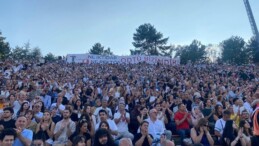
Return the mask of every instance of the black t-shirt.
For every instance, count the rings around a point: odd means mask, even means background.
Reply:
[[[136,145],[136,143],[142,136],[142,134],[141,133],[137,133],[135,136],[134,134],[133,145]],[[148,140],[148,139],[146,136],[142,144],[142,146],[150,146]],[[153,139],[152,135],[148,134],[152,137]]]
[[[3,125],[5,129],[8,128],[15,128],[15,120],[12,119],[8,121],[0,120],[0,125]]]

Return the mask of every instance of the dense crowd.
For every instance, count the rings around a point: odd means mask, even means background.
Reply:
[[[152,65],[144,63],[134,64],[85,64],[60,62],[39,64],[32,62],[21,62],[7,61],[1,63],[0,74],[0,145],[27,146],[35,145],[44,146],[56,145],[79,146],[133,146],[137,146],[196,145],[208,146],[213,145],[239,145],[244,146],[255,145],[259,144],[259,101],[259,70],[258,66],[252,65],[240,66],[211,64],[170,66],[159,64]]]

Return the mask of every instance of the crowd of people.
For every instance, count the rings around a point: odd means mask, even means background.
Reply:
[[[259,71],[259,67],[255,65],[237,66],[220,64],[186,65],[171,66],[159,64],[148,64],[144,63],[134,64],[88,64],[59,62],[39,64],[32,62],[15,62],[10,60],[1,63],[0,74],[0,145],[27,146],[59,146],[142,146],[202,145],[207,146],[218,145],[231,146],[236,145],[247,146],[259,144]],[[178,143],[176,139],[180,139]]]

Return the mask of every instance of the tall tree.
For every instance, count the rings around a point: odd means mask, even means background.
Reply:
[[[30,52],[30,58],[34,60],[39,60],[42,56],[42,55],[41,51],[39,47],[37,47],[33,48]]]
[[[58,59],[57,58],[57,57],[51,53],[48,53],[44,58],[46,62],[52,62]]]
[[[206,49],[205,45],[203,45],[200,41],[194,40],[193,40],[191,44],[186,46],[176,46],[178,47],[174,49],[177,50],[175,57],[176,56],[180,56],[181,64],[185,64],[189,62],[187,61],[190,61],[194,63],[197,63],[199,61],[204,61],[206,58],[206,54],[205,47]]]
[[[245,46],[245,42],[244,39],[238,36],[233,36],[230,38],[225,40],[221,43],[222,53],[222,61],[225,62],[232,64],[241,64],[248,63],[249,59],[248,51]]]
[[[30,50],[28,48],[16,46],[12,51],[11,55],[13,59],[18,60],[27,59],[31,58],[30,57],[29,53],[30,55]]]
[[[139,48],[141,50],[141,54],[150,55],[166,55],[170,48],[170,46],[166,46],[167,42],[169,38],[163,38],[163,34],[161,32],[157,32],[157,31],[154,26],[148,23],[146,24],[141,25],[136,29],[136,33],[133,34],[133,38],[134,42],[132,43],[135,48]]]
[[[252,38],[248,41],[247,46],[246,46],[248,50],[248,54],[249,58],[251,61],[251,62],[255,63],[259,63],[259,45],[255,38],[254,37]]]
[[[102,55],[113,55],[113,53],[110,48],[109,48],[105,50],[103,46],[99,43],[98,43],[94,44],[94,46],[90,49],[89,53],[91,54]]]
[[[2,36],[2,32],[0,32],[0,59],[4,59],[9,55],[11,50],[8,42],[5,42],[5,40],[6,38]]]

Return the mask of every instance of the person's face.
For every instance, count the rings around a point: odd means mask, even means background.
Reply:
[[[101,136],[99,139],[99,143],[103,145],[107,144],[108,140],[108,139],[107,135],[103,135],[105,136]]]
[[[222,112],[223,110],[222,106],[219,106],[218,109],[219,112]]]
[[[230,115],[224,114],[223,117],[225,121],[230,120]]]
[[[6,135],[3,140],[1,146],[12,146],[14,141],[14,136],[12,135]]]
[[[27,117],[25,118],[32,119],[32,113],[31,112],[27,112],[25,116]]]
[[[5,110],[3,116],[4,118],[8,118],[12,116],[11,112],[9,110]]]
[[[208,105],[206,106],[211,106],[211,101],[209,100],[207,100],[206,104]]]
[[[79,99],[76,103],[77,106],[80,106],[81,105],[81,101]]]
[[[34,140],[33,143],[34,146],[44,146],[44,144],[42,140]]]
[[[16,121],[15,126],[16,124],[17,129],[19,126],[22,130],[23,129],[25,128],[27,123],[27,119],[24,117],[19,117]]]
[[[249,113],[247,112],[242,112],[242,115],[241,115],[243,119],[248,119],[249,117]]]
[[[39,104],[35,104],[34,107],[35,111],[39,111],[38,112],[41,110],[41,106]]]
[[[26,103],[23,105],[23,109],[28,109],[29,108],[28,103]]]
[[[84,140],[83,140],[79,142],[78,143],[76,146],[86,146],[86,144]]]
[[[101,121],[103,121],[107,120],[107,116],[106,113],[102,112],[99,114]]]
[[[183,104],[180,105],[180,110],[183,111],[187,110],[186,109],[186,106]]]
[[[81,126],[80,131],[83,133],[87,133],[87,123],[85,123]]]
[[[86,112],[89,113],[91,112],[91,107],[89,106],[86,107]]]
[[[141,130],[142,131],[147,131],[148,129],[149,124],[148,123],[144,123],[143,125],[142,123]]]
[[[107,101],[102,101],[102,106],[105,107],[107,106]]]
[[[145,108],[142,110],[143,114],[147,114],[148,111],[147,108]]]
[[[125,111],[125,105],[124,104],[120,104],[119,106],[119,110],[123,111],[124,109]]]
[[[108,125],[106,123],[102,123],[101,128],[108,130]]]
[[[44,120],[49,120],[50,118],[50,113],[46,112],[45,111],[43,116]]]
[[[70,111],[68,110],[64,110],[63,113],[63,117],[64,119],[68,119],[70,116]]]
[[[21,100],[26,100],[26,94],[21,94],[20,97]]]
[[[152,111],[150,114],[150,115],[152,118],[156,118],[157,116],[157,111]]]
[[[157,104],[155,108],[156,108],[157,111],[160,111],[161,109],[161,105],[159,104]]]

